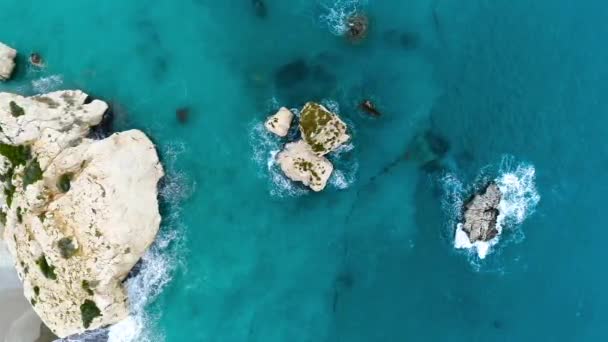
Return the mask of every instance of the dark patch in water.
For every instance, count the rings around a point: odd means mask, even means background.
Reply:
[[[294,106],[301,105],[309,101],[318,101],[327,98],[331,98],[335,93],[337,82],[336,76],[320,63],[312,63],[300,58],[278,68],[274,78],[279,97],[282,102],[287,103]]]
[[[296,60],[280,67],[277,71],[275,75],[275,81],[278,87],[284,88],[285,87],[292,87],[298,83],[306,80],[310,75],[310,69],[308,65],[305,60],[301,59]]]
[[[501,320],[495,319],[492,323],[492,327],[495,329],[499,330],[503,328],[503,324]]]
[[[267,7],[264,1],[262,0],[252,0],[252,3],[254,10],[255,15],[259,18],[266,18],[268,13]]]
[[[181,124],[185,124],[188,122],[190,110],[188,107],[181,107],[176,110],[176,117],[179,123]]]
[[[384,41],[389,45],[401,48],[407,50],[416,49],[419,45],[419,34],[412,32],[401,32],[396,29],[392,29],[383,33],[383,37]]]

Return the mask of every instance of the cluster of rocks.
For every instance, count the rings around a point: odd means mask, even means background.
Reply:
[[[286,144],[284,149],[275,157],[285,175],[292,180],[300,182],[317,192],[323,190],[333,170],[333,165],[325,156],[347,142],[350,138],[347,132],[347,126],[339,117],[320,104],[310,102],[305,105],[301,111],[299,123],[299,129],[301,136],[300,140]],[[287,136],[294,115],[286,108],[281,108],[277,113],[266,120],[265,126],[271,132],[281,137]]]
[[[161,221],[157,199],[157,183],[164,173],[154,146],[142,131],[134,130],[117,133],[99,141],[87,138],[92,128],[100,123],[109,106],[104,102],[90,99],[82,91],[60,91],[28,98],[8,93],[0,93],[0,188],[0,233],[12,257],[25,294],[33,308],[47,326],[60,338],[116,323],[129,315],[128,299],[122,281],[155,239]]]

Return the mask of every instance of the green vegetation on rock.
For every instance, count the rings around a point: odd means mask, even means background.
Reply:
[[[57,279],[56,275],[54,271],[55,267],[49,264],[46,259],[44,254],[43,253],[36,261],[36,263],[39,267],[43,275],[48,279],[55,280]]]
[[[25,113],[24,109],[13,101],[10,101],[9,105],[10,107],[11,115],[14,117],[18,117],[24,115],[25,115]]]
[[[71,186],[71,180],[73,175],[71,173],[67,173],[62,175],[61,175],[57,183],[58,188],[61,192],[65,193],[69,191]]]
[[[15,188],[12,183],[15,168],[20,165],[25,165],[31,157],[30,146],[16,146],[0,143],[0,154],[10,161],[10,165],[5,173],[0,176],[0,181],[6,182],[5,183],[4,193],[6,197],[6,202],[9,207],[11,206]]]
[[[17,216],[18,223],[22,223],[23,222],[22,211],[21,207],[17,207],[16,212],[16,218]]]
[[[36,296],[39,296],[40,290],[39,286],[35,286],[34,285],[33,290]]]
[[[86,280],[82,280],[82,287],[90,296],[94,295],[94,293],[91,288],[89,282]]]
[[[29,185],[34,183],[42,179],[42,171],[40,167],[39,163],[36,158],[27,163],[24,170],[23,185],[24,189]]]
[[[17,146],[1,143],[0,144],[0,154],[8,159],[11,163],[13,167],[20,165],[24,165],[31,157],[31,151],[29,146],[25,145]]]
[[[67,237],[60,239],[58,242],[58,247],[60,251],[61,256],[66,259],[67,259],[75,255],[77,251],[77,249],[73,242],[72,238],[68,237]]]
[[[89,327],[93,320],[97,317],[101,316],[101,312],[93,300],[86,299],[80,307],[81,314],[83,325],[85,329]]]

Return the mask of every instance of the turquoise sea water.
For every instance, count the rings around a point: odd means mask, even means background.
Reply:
[[[367,0],[265,0],[267,16],[258,18],[250,0],[66,1],[41,2],[4,0],[0,2],[0,40],[20,50],[20,66],[15,81],[0,85],[0,90],[28,94],[77,87],[114,105],[114,129],[141,128],[155,140],[169,173],[162,188],[164,223],[158,241],[144,259],[142,271],[128,282],[134,318],[105,332],[112,341],[349,341],[600,341],[608,339],[608,277],[604,271],[606,231],[602,213],[602,196],[607,192],[608,52],[606,45],[608,2],[597,0],[467,0]],[[260,129],[264,118],[280,105],[296,108],[313,98],[337,109],[353,131],[352,145],[332,157],[338,171],[324,193],[314,194],[286,181],[268,161],[282,143]],[[455,250],[451,241],[459,203],[481,180],[509,176],[524,182],[526,172],[536,174],[512,202],[522,222],[511,222],[502,240],[483,261],[471,253]],[[437,170],[422,169],[409,155],[412,138],[427,131],[446,140],[450,149]],[[335,33],[341,14],[357,8],[370,15],[371,31],[365,43],[353,47]],[[296,61],[307,65],[306,81],[275,80],[278,69]],[[371,97],[384,115],[374,120],[356,109],[362,99]],[[42,71],[26,66],[25,57],[30,51],[39,51],[48,65]],[[176,108],[190,108],[190,122],[181,126],[175,118]],[[537,206],[530,199],[534,194],[540,196]]]

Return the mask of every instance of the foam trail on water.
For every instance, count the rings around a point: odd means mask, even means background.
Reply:
[[[44,77],[31,81],[33,90],[37,93],[47,93],[53,91],[58,90],[63,83],[63,77],[60,75],[51,75],[53,76]]]
[[[275,197],[298,196],[307,193],[308,191],[298,186],[285,176],[276,162],[276,156],[282,149],[283,142],[273,134],[267,131],[263,123],[258,122],[254,122],[250,131],[250,143],[253,150],[252,158],[260,171],[258,175],[269,180],[270,194]]]
[[[365,0],[335,0],[330,2],[330,4],[324,3],[320,4],[323,9],[323,13],[319,17],[319,19],[324,26],[327,26],[331,33],[338,36],[344,35],[347,31],[348,25],[347,21],[350,16],[358,11],[366,2]]]

